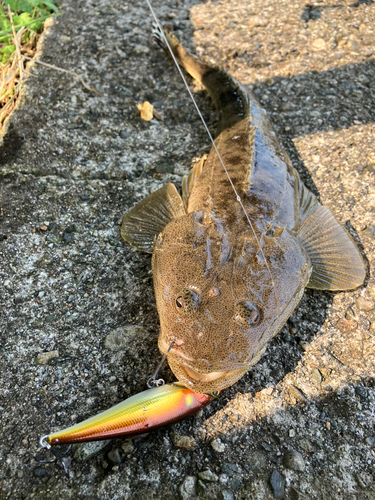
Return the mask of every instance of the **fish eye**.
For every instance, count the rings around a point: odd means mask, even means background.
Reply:
[[[180,309],[184,307],[184,301],[185,303],[183,296],[181,296],[181,295],[177,297],[175,303],[176,303],[176,307]]]
[[[184,288],[175,300],[176,308],[181,311],[184,310],[187,312],[198,309],[199,307],[200,299],[199,295],[196,291],[189,288]]]
[[[256,326],[259,322],[261,318],[261,314],[258,308],[254,303],[250,301],[245,301],[247,302],[242,302],[237,305],[236,310],[235,319],[241,322],[245,323],[250,327]]]

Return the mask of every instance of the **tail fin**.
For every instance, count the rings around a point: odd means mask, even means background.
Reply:
[[[153,40],[170,56],[169,50],[165,40],[166,40],[174,55],[179,65],[185,69],[194,79],[201,83],[204,74],[211,68],[204,64],[196,57],[187,52],[176,37],[167,29],[164,26],[162,32],[160,28],[156,23],[153,23]]]
[[[237,81],[221,69],[217,67],[210,66],[200,61],[198,57],[194,56],[187,51],[170,31],[161,26],[162,32],[157,23],[154,23],[153,38],[158,45],[170,56],[170,49],[178,64],[188,72],[193,78],[204,86],[210,95],[219,113],[218,134],[223,130],[233,125],[239,121],[249,116],[250,112],[249,102],[247,93]],[[170,47],[168,49],[167,42]]]

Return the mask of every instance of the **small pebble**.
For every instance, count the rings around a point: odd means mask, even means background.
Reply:
[[[248,26],[249,28],[258,27],[264,27],[268,25],[269,21],[265,18],[261,16],[255,15],[253,15],[248,17]]]
[[[211,446],[215,452],[223,453],[225,450],[225,446],[219,438],[217,438],[211,442]]]
[[[118,448],[114,448],[108,453],[108,457],[111,462],[115,464],[120,464],[122,461],[120,450]]]
[[[198,476],[201,480],[211,482],[217,482],[218,480],[218,476],[210,470],[208,469],[204,471],[203,471],[198,474]]]
[[[179,435],[179,434],[175,432],[171,432],[171,438],[174,445],[174,446],[186,449],[190,451],[191,451],[195,450],[197,446],[197,442],[196,441],[193,437],[189,436]]]
[[[288,386],[288,389],[290,396],[298,401],[304,401],[305,397],[301,389],[291,384],[291,385]]]
[[[312,47],[318,50],[324,50],[326,47],[326,43],[324,39],[323,38],[319,38],[312,41]]]
[[[357,394],[364,399],[368,397],[368,392],[366,388],[358,386],[355,390],[356,394]]]
[[[222,500],[234,500],[234,495],[232,491],[227,489],[226,489],[221,492],[221,494]]]
[[[357,298],[356,302],[357,308],[363,311],[369,311],[373,309],[374,309],[374,302],[371,300],[361,296]]]
[[[39,353],[36,360],[38,364],[42,365],[46,365],[51,360],[58,357],[59,355],[58,349],[53,351]]]
[[[236,478],[232,478],[228,483],[232,490],[237,491],[241,490],[242,482],[237,476]]]
[[[345,318],[348,320],[355,320],[356,318],[356,316],[352,308],[351,307],[349,308],[348,309],[345,314]]]
[[[270,483],[274,497],[281,500],[284,496],[285,492],[285,479],[278,471],[274,470],[270,478]]]
[[[348,333],[357,329],[358,325],[358,324],[356,321],[352,320],[346,320],[342,318],[337,322],[337,325],[338,329],[344,333]]]
[[[47,471],[42,467],[38,467],[33,470],[35,477],[42,477],[47,475]]]
[[[197,484],[198,486],[201,490],[202,491],[206,490],[206,486],[207,487],[205,483],[201,480],[199,478]]]
[[[135,45],[133,49],[133,52],[135,55],[139,55],[148,54],[150,51],[149,47],[142,45],[139,44]]]
[[[268,459],[267,454],[262,451],[258,450],[254,450],[249,456],[248,458],[248,462],[250,466],[251,470],[258,471],[259,471],[267,467],[268,461]]]
[[[186,476],[184,480],[180,486],[180,492],[182,500],[190,500],[196,497],[196,490],[197,478],[194,476]]]
[[[284,465],[289,469],[302,472],[305,470],[305,463],[303,458],[301,454],[295,450],[291,450],[284,455]]]
[[[126,440],[121,446],[121,447],[124,452],[124,453],[129,454],[133,452],[135,448],[131,440]]]
[[[357,41],[352,39],[348,41],[348,45],[350,49],[354,51],[358,51],[359,49],[359,45]]]
[[[362,53],[365,56],[369,56],[373,55],[373,49],[370,47],[365,47],[367,48],[363,48]]]
[[[305,438],[302,439],[298,441],[298,443],[301,448],[305,451],[310,453],[316,451],[316,446],[307,439]]]
[[[306,351],[308,349],[309,345],[309,343],[305,341],[300,340],[302,341],[299,342],[299,346],[303,349],[301,350]]]
[[[236,464],[229,463],[225,463],[221,466],[221,470],[222,472],[230,477],[232,477],[234,473],[238,473],[240,474],[242,472],[238,465]]]
[[[355,477],[359,486],[363,489],[366,489],[373,481],[373,476],[365,472],[355,473]]]
[[[219,482],[225,485],[227,484],[229,479],[227,475],[225,474],[220,474],[219,478]]]
[[[97,441],[89,442],[78,445],[78,446],[74,454],[74,458],[78,461],[84,462],[90,459],[100,453],[112,440],[104,440],[102,441]]]
[[[311,378],[318,384],[320,384],[322,380],[322,377],[320,371],[318,369],[314,368],[311,372]]]
[[[372,447],[375,447],[375,436],[371,437],[367,437],[365,440],[366,444]]]
[[[375,300],[375,287],[368,287],[367,290],[369,294],[372,298],[373,299]],[[5,282],[4,283],[5,285]]]

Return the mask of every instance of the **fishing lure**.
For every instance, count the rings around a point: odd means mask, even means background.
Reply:
[[[44,448],[50,449],[52,445],[70,444],[88,441],[102,440],[122,436],[131,437],[146,433],[166,425],[174,423],[189,416],[203,408],[215,398],[218,393],[208,394],[198,394],[176,383],[172,383],[149,389],[131,397],[111,408],[82,422],[57,432],[43,436],[40,440],[40,445]]]

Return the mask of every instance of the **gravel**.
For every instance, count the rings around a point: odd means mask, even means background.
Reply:
[[[270,479],[270,483],[272,490],[272,491],[274,498],[279,499],[277,500],[284,498],[285,490],[285,479],[278,471],[274,470],[271,475]]]
[[[302,472],[305,470],[305,463],[302,454],[296,451],[297,450],[292,450],[288,452],[287,452],[284,457],[284,464],[287,468]]]
[[[69,479],[58,464],[40,464],[34,459],[51,457],[37,450],[40,436],[84,420],[145,389],[161,358],[157,348],[158,324],[150,268],[150,256],[136,252],[120,240],[119,226],[122,215],[153,190],[172,180],[177,186],[196,160],[210,148],[174,67],[150,41],[151,17],[143,1],[64,0],[61,15],[49,29],[38,54],[42,60],[79,73],[101,96],[87,91],[73,77],[35,64],[0,148],[0,354],[0,497],[7,499],[132,499],[221,498],[270,500],[278,482],[284,486],[285,498],[370,500],[375,497],[375,386],[375,285],[373,277],[375,258],[375,127],[375,3],[349,0],[303,4],[298,0],[266,0],[213,2],[156,0],[154,4],[160,19],[172,28],[183,43],[207,61],[219,64],[255,93],[306,185],[326,204],[357,241],[366,259],[369,273],[364,286],[344,294],[307,290],[300,304],[256,366],[197,416],[130,443],[122,439],[76,446],[70,454]],[[212,132],[217,118],[208,97],[193,83],[195,95]],[[149,101],[162,120],[141,121],[135,104]],[[285,469],[284,457],[291,449],[303,457],[304,470]],[[173,445],[173,435],[192,438],[197,447],[189,449]],[[169,383],[174,379],[166,365],[159,375]],[[201,480],[203,471],[210,471],[218,481]]]

